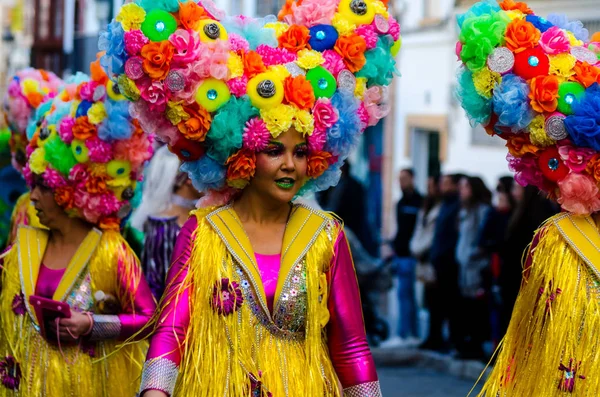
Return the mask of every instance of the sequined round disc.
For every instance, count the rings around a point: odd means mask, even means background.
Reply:
[[[185,78],[181,72],[177,71],[171,70],[166,78],[165,83],[168,89],[172,92],[177,92],[183,90],[185,87]]]
[[[133,80],[136,80],[143,77],[144,73],[143,68],[143,62],[142,58],[138,57],[132,57],[127,60],[125,64],[125,70],[127,77]]]
[[[578,61],[582,62],[586,62],[591,65],[595,65],[598,61],[597,55],[592,51],[585,47],[580,46],[571,48],[571,53]]]
[[[294,62],[290,62],[286,64],[285,63],[285,67],[292,77],[296,77],[300,75],[305,75],[306,73],[303,69]]]
[[[377,14],[374,20],[375,24],[375,28],[378,34],[387,34],[389,31],[390,27],[389,22],[386,18],[379,14]]]
[[[338,75],[337,80],[338,86],[340,91],[354,92],[356,85],[356,79],[352,72],[346,69],[341,71]]]
[[[487,64],[490,70],[497,73],[504,74],[509,72],[513,69],[515,62],[514,54],[508,48],[504,47],[498,47],[489,56],[487,60]]]
[[[122,219],[126,217],[130,213],[132,209],[131,205],[127,202],[123,205],[122,205],[117,214],[118,218]]]
[[[546,120],[545,124],[545,128],[547,136],[556,141],[568,138],[568,134],[565,127],[564,122],[565,117],[562,115],[552,115]]]
[[[106,90],[105,86],[101,85],[101,86],[96,87],[93,94],[93,100],[97,102],[98,101],[102,100],[105,96],[106,94]]]

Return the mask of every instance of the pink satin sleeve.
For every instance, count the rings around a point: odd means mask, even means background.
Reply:
[[[369,384],[374,385],[378,380],[376,369],[366,337],[359,290],[354,266],[348,243],[344,232],[341,232],[335,244],[335,252],[329,274],[330,294],[328,302],[328,308],[331,316],[328,326],[328,343],[330,355],[336,372],[344,389],[352,388],[358,385]]]
[[[168,359],[178,367],[181,361],[182,347],[190,318],[189,305],[189,294],[187,290],[178,291],[184,281],[187,274],[188,262],[191,254],[192,240],[193,233],[197,227],[197,218],[193,215],[184,225],[179,234],[174,248],[172,264],[169,270],[166,283],[167,287],[163,300],[164,304],[158,324],[151,341],[147,361],[159,357]]]

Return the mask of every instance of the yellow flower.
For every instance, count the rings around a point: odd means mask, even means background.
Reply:
[[[273,73],[280,81],[284,81],[290,74],[288,70],[282,65],[273,65],[269,67],[269,71]]]
[[[537,146],[542,147],[547,147],[555,144],[555,141],[546,134],[545,127],[545,117],[542,115],[537,115],[533,120],[529,126],[530,138],[532,143]]]
[[[45,149],[41,148],[37,148],[37,149],[33,151],[29,159],[29,163],[30,169],[33,173],[40,175],[44,173],[47,169],[48,163],[45,158]]]
[[[296,113],[294,123],[294,127],[298,132],[304,136],[309,136],[313,134],[314,128],[314,119],[312,115],[308,111],[304,110],[297,110]]]
[[[282,133],[290,129],[292,126],[295,114],[296,113],[293,107],[288,105],[281,104],[269,109],[261,109],[260,114],[273,138],[277,138]]]
[[[366,2],[368,6],[373,8],[375,12],[375,14],[379,14],[385,17],[385,18],[389,18],[389,13],[386,6],[385,5],[381,0],[367,0]]]
[[[131,181],[128,176],[127,177],[108,179],[107,179],[106,183],[109,187],[113,188],[126,187],[130,185]]]
[[[121,93],[127,98],[133,101],[137,101],[141,95],[139,90],[135,82],[127,77],[127,76],[123,74],[118,77],[118,86]]]
[[[565,31],[570,42],[571,46],[581,46],[584,44],[583,41],[577,39],[572,32],[568,31]]]
[[[90,123],[97,125],[101,123],[107,116],[107,114],[103,103],[101,102],[95,102],[90,108],[87,113],[88,119]]]
[[[525,14],[518,10],[507,10],[509,11],[505,11],[505,12],[511,20],[522,20],[525,18]]]
[[[502,78],[500,74],[496,72],[492,72],[488,67],[485,67],[479,71],[478,71],[473,74],[473,80],[476,91],[482,96],[488,99],[492,97],[492,92],[496,85],[500,84]]]
[[[74,100],[73,100],[71,104],[70,115],[73,117],[75,117],[77,110],[81,101],[76,99]]]
[[[269,28],[274,30],[275,32],[276,37],[280,36],[288,30],[290,26],[287,24],[280,22],[274,22],[266,24],[265,24],[264,28]]]
[[[107,175],[106,163],[89,163],[88,165],[88,169],[90,173],[93,177],[106,177]]]
[[[40,89],[39,84],[37,81],[29,78],[22,80],[22,86],[23,94],[26,96],[30,94],[39,92]]]
[[[557,76],[561,82],[567,80],[575,74],[574,68],[577,62],[576,58],[572,55],[568,53],[564,53],[554,56],[550,56],[550,74],[553,74]]]
[[[229,70],[231,75],[230,78],[237,78],[243,76],[244,72],[244,67],[243,62],[240,56],[234,52],[230,52],[227,64]]]
[[[340,36],[347,35],[354,32],[356,28],[356,25],[348,21],[346,17],[339,13],[336,13],[333,18],[331,22],[334,27],[337,31]]]
[[[145,20],[146,14],[145,10],[141,7],[134,3],[130,3],[122,6],[120,11],[116,18],[116,21],[120,22],[124,31],[136,30],[140,29],[142,24]]]
[[[190,117],[188,113],[186,113],[181,104],[183,102],[173,102],[169,101],[167,105],[166,118],[174,125],[176,125],[183,121],[187,121]]]
[[[358,98],[362,100],[364,96],[365,90],[366,92],[367,79],[363,77],[359,77],[357,78],[356,79],[356,85],[354,95]]]
[[[313,50],[304,49],[298,52],[298,60],[296,61],[297,65],[307,70],[312,69],[323,64],[325,60],[320,52]]]

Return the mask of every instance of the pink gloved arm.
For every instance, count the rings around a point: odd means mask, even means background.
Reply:
[[[172,395],[175,385],[182,356],[183,345],[190,317],[189,306],[189,294],[187,289],[180,289],[187,275],[188,263],[191,253],[193,241],[192,237],[197,227],[197,218],[193,215],[181,229],[174,248],[172,263],[168,273],[165,293],[159,321],[150,343],[150,347],[142,376],[141,389],[140,395],[149,390],[159,390],[167,394]]]
[[[328,309],[330,313],[330,320],[328,324],[328,346],[333,365],[343,387],[345,396],[360,397],[380,397],[381,393],[375,366],[367,341],[362,312],[360,296],[356,275],[348,243],[343,230],[339,235],[335,244],[335,251],[329,275],[330,293],[328,304]]]
[[[150,320],[156,308],[156,304],[147,282],[143,276],[137,259],[131,250],[124,245],[118,254],[118,273],[119,285],[118,296],[122,306],[122,313],[115,315],[93,314],[94,323],[90,337],[91,340],[103,340],[110,339],[127,340],[135,335],[138,340],[147,335],[150,331],[136,335]]]

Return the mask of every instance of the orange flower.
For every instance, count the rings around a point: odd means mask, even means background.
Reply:
[[[529,134],[516,134],[507,139],[506,146],[511,154],[515,157],[519,158],[523,156],[528,153],[536,154],[540,149],[536,146],[532,144],[529,138]]]
[[[201,20],[205,19],[209,19],[210,17],[206,12],[204,8],[198,5],[192,1],[188,1],[184,3],[180,3],[179,13],[178,16],[180,21],[183,26],[189,30],[197,31]]]
[[[515,19],[508,25],[505,36],[506,41],[506,45],[512,52],[519,53],[527,49],[535,47],[539,41],[542,33],[532,24],[524,20]]]
[[[324,151],[317,151],[309,155],[307,161],[307,176],[311,178],[317,178],[321,176],[329,167],[329,159],[333,156],[329,153]]]
[[[531,90],[528,97],[531,99],[531,105],[534,110],[540,113],[547,112],[554,112],[557,107],[559,94],[558,96],[559,81],[557,77],[553,75],[543,76],[533,78],[530,83]]]
[[[255,174],[256,164],[256,153],[249,149],[242,149],[228,158],[226,165],[228,166],[226,176],[228,183],[232,186],[238,188],[244,188]]]
[[[190,117],[188,120],[181,121],[178,125],[179,130],[185,138],[195,141],[202,142],[204,141],[211,125],[212,119],[210,114],[206,109],[202,108],[197,105],[185,106],[183,108]]]
[[[105,178],[101,177],[97,177],[91,176],[87,178],[85,183],[86,189],[89,193],[94,194],[102,194],[106,192],[107,191],[107,187],[106,183]]]
[[[54,191],[54,198],[56,203],[65,210],[69,210],[73,208],[73,203],[74,197],[73,192],[73,188],[69,186],[59,187]]]
[[[600,154],[595,154],[588,162],[586,167],[586,171],[593,177],[594,177],[596,181],[600,182]]]
[[[105,85],[108,81],[108,77],[106,73],[100,64],[100,57],[103,52],[97,55],[97,60],[91,63],[90,66],[91,77],[93,81],[95,81],[101,85]]]
[[[310,33],[308,28],[304,26],[296,25],[291,25],[289,29],[279,37],[279,47],[287,49],[293,52],[297,52],[301,50],[306,48],[310,48],[308,43],[310,38]]]
[[[366,59],[364,54],[367,49],[365,38],[353,33],[352,34],[339,37],[335,45],[335,51],[342,57],[347,68],[354,73],[360,70],[366,64]]]
[[[170,68],[170,63],[174,54],[174,47],[170,42],[166,41],[160,42],[152,42],[142,46],[141,55],[144,59],[143,64],[143,69],[152,79],[163,80],[166,78]]]
[[[75,138],[83,141],[96,135],[97,134],[97,130],[96,126],[90,123],[87,116],[81,116],[76,119],[72,131]]]
[[[299,109],[303,110],[312,109],[315,102],[315,98],[312,85],[303,74],[295,77],[287,77],[284,81],[284,86],[285,98],[288,103],[296,105]]]
[[[104,217],[102,218],[101,218],[98,225],[100,229],[104,230],[105,231],[109,230],[118,231],[120,230],[120,220],[116,217]]]
[[[27,95],[28,103],[34,108],[40,107],[39,106],[43,100],[43,95],[40,93],[36,92],[32,92]]]
[[[258,53],[254,51],[250,51],[242,53],[242,57],[244,68],[245,73],[249,79],[259,74],[265,72],[267,69],[264,64],[262,57]]]
[[[591,65],[586,62],[577,62],[574,68],[575,74],[573,78],[586,87],[586,88],[597,82],[600,83],[600,68]]]
[[[522,2],[516,2],[513,0],[503,0],[500,4],[500,6],[503,10],[507,11],[512,10],[517,10],[522,12],[523,13],[528,15],[533,14],[533,11],[528,7],[526,3]]]

